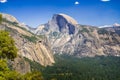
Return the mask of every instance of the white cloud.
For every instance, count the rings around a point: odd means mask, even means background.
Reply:
[[[73,4],[77,5],[81,4],[77,1]]]
[[[103,2],[109,2],[111,0],[100,0]]]
[[[111,27],[114,27],[111,25],[106,25],[102,26],[99,26],[99,28]]]
[[[8,1],[6,0],[0,0],[0,3],[6,3]]]

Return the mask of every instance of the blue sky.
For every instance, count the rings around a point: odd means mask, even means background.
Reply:
[[[120,0],[0,0],[0,12],[10,14],[16,17],[19,21],[31,26],[32,27],[37,27],[38,25],[46,23],[52,18],[53,14],[62,13],[66,14],[72,17],[77,20],[79,24],[93,25],[98,26],[109,24],[120,23]]]

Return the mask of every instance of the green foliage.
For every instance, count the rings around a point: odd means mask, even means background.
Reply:
[[[0,80],[43,80],[42,74],[40,72],[36,72],[36,71],[28,73],[24,75],[21,74],[16,71],[12,70],[9,69],[7,63],[7,59],[12,59],[13,60],[17,55],[17,49],[14,44],[14,40],[10,37],[8,32],[4,31],[0,31]]]
[[[44,39],[45,37],[45,35],[38,35],[39,38]]]
[[[2,21],[14,26],[15,26],[23,30],[28,31],[26,29],[20,26],[19,26],[17,22],[13,22],[6,20],[8,19],[3,18]]]
[[[19,26],[17,22],[13,22],[6,20],[8,19],[2,18],[2,21],[8,23],[10,25],[12,25],[19,28],[32,34],[34,34],[26,29],[26,28]]]
[[[18,31],[9,27],[5,27],[5,31],[10,32],[8,33],[14,34],[18,33]]]
[[[0,25],[2,22],[2,14],[0,14]]]
[[[120,78],[120,70],[119,72],[120,68],[120,66],[119,62],[120,64],[120,58],[118,57],[113,57],[109,56],[107,57],[101,56],[97,56],[94,58],[87,58],[89,57],[79,59],[79,58],[68,56],[60,56],[62,57],[56,56],[56,64],[55,62],[54,66],[49,66],[45,68],[43,72],[44,74],[45,80],[51,80],[49,79],[58,80],[119,80]]]
[[[108,31],[102,28],[97,31],[98,33],[99,34],[104,34],[102,35],[107,34],[108,34]]]
[[[50,29],[46,27],[42,28],[46,31],[48,31]]]
[[[36,36],[31,36],[23,35],[24,38],[31,42],[35,43],[37,40]]]
[[[24,79],[27,80],[43,80],[42,74],[39,72],[35,71],[31,73],[27,73],[24,75]]]
[[[42,66],[38,63],[34,61],[32,61],[29,59],[24,57],[25,61],[26,61],[30,64],[31,70],[32,71],[43,71],[43,69],[46,68]]]
[[[55,38],[58,34],[58,32],[53,32],[53,36],[55,36]]]
[[[85,27],[87,25],[79,25],[79,27]]]
[[[7,80],[22,80],[22,75],[19,73],[15,71],[12,71],[8,70],[10,71],[5,71],[3,77]]]
[[[120,63],[119,65],[120,61],[120,58],[118,57],[114,57],[110,56],[106,57],[102,56],[97,56],[93,58],[86,57],[84,58],[77,58],[72,56],[64,55],[55,55],[55,59],[56,63],[52,66],[42,67],[44,68],[38,67],[41,65],[35,64],[33,63],[35,62],[31,62],[31,65],[35,67],[32,67],[33,70],[38,70],[42,72],[45,79],[46,80],[119,80],[120,78],[120,70],[119,72],[120,68]]]
[[[6,60],[2,60],[1,58],[0,63],[0,80],[22,80],[22,78],[20,74],[18,72],[14,71],[10,71],[9,67],[8,69],[7,61]]]
[[[4,31],[0,31],[0,58],[14,59],[17,55],[17,49],[15,45],[14,44],[14,40],[10,37],[8,32]]]
[[[5,60],[6,58],[9,59],[13,60],[17,55],[17,49],[14,44],[14,40],[10,37],[8,32],[4,31],[0,31],[0,80],[20,80],[18,78],[19,74],[18,73],[14,71],[10,71],[10,69],[9,69],[7,64],[7,60]]]
[[[16,71],[12,71],[9,69],[7,64],[5,60],[0,60],[0,80],[43,80],[42,74],[39,72],[35,71],[27,73],[24,75],[21,74]]]
[[[82,30],[79,30],[79,34],[80,33],[86,32],[89,33],[89,30],[88,29],[83,27]]]
[[[9,70],[9,69],[6,63],[6,60],[0,60],[0,71],[5,71]]]
[[[55,56],[56,63],[52,66],[43,67],[42,70],[41,69],[40,64],[34,63],[36,62],[33,62],[26,58],[26,62],[27,60],[32,66],[32,70],[34,70],[42,71],[42,72],[44,76],[44,80],[119,80],[120,78],[120,70],[119,72],[120,68],[120,63],[119,65],[120,61],[120,58],[118,57],[109,56],[107,57],[101,56],[97,56],[93,58],[86,57],[84,58],[78,58],[66,55],[60,55],[62,56],[56,55]],[[16,78],[14,79],[20,80],[43,80],[43,78],[40,72],[37,72],[35,71],[31,73],[28,73],[22,76],[18,76],[18,79]],[[14,77],[16,77],[15,75]]]
[[[0,76],[0,80],[6,80],[4,77]]]
[[[94,28],[92,27],[90,27],[90,31],[93,32],[94,30]]]

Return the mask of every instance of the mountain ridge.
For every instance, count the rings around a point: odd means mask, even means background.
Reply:
[[[120,57],[120,28],[119,26],[115,27],[110,27],[100,28],[93,26],[86,25],[74,24],[72,22],[77,23],[77,21],[74,21],[74,19],[70,17],[71,18],[65,19],[67,18],[59,14],[55,14],[52,19],[48,21],[49,22],[42,25],[41,25],[37,28],[32,28],[24,24],[24,25],[18,21],[17,20],[15,17],[9,15],[8,17],[10,16],[10,18],[7,18],[3,17],[3,20],[1,26],[0,24],[0,29],[3,30],[10,32],[10,36],[15,40],[15,45],[17,46],[18,50],[18,55],[19,55],[15,60],[14,62],[10,62],[11,65],[13,65],[13,68],[21,73],[31,72],[31,69],[29,61],[30,60],[33,62],[39,63],[40,65],[45,66],[50,66],[54,64],[55,63],[54,56],[55,55],[68,55],[78,57],[80,58],[85,57],[105,56],[116,56]],[[29,59],[27,63],[25,58]],[[72,19],[73,20],[68,20],[68,19]],[[14,19],[9,19],[12,18]],[[24,70],[23,68],[24,65]],[[21,64],[22,62],[22,66]]]
[[[3,18],[2,16],[3,20],[2,18],[2,25],[1,23],[0,28],[1,30],[5,30],[9,32],[10,32],[10,36],[12,36],[15,41],[15,45],[17,46],[18,50],[19,57],[20,56],[25,57],[33,61],[35,61],[44,66],[51,65],[54,63],[54,60],[51,49],[49,48],[49,44],[45,45],[46,42],[44,41],[48,41],[43,38],[33,34],[34,33],[30,32],[30,28],[28,26],[24,25],[21,24],[23,23],[21,23],[14,17],[8,14],[3,14],[2,12]]]
[[[67,54],[79,56],[79,57],[84,56],[89,56],[102,55],[106,56],[108,55],[112,55],[116,56],[120,55],[119,52],[118,46],[120,46],[120,45],[115,43],[116,42],[120,43],[119,42],[119,40],[120,38],[118,33],[116,33],[116,29],[112,27],[111,29],[114,29],[111,31],[110,29],[93,27],[88,25],[85,25],[73,24],[70,22],[68,22],[73,20],[67,20],[71,18],[65,19],[68,17],[61,16],[58,14],[56,14],[49,22],[44,25],[40,26],[40,31],[38,28],[35,34],[40,35],[38,34],[46,35],[50,43],[51,43],[52,49],[54,53],[63,54]],[[108,43],[112,44],[113,42],[114,46],[109,45]],[[113,52],[110,51],[112,50]]]
[[[50,47],[48,48],[52,49],[52,52],[50,53],[59,54],[66,54],[75,56],[80,57],[84,57],[88,56],[89,57],[93,57],[97,55],[101,55],[108,56],[106,55],[120,56],[119,52],[120,52],[119,46],[120,48],[119,41],[120,37],[117,32],[116,34],[116,29],[112,28],[111,29],[105,28],[100,28],[87,25],[79,25],[74,19],[69,16],[65,14],[57,14],[53,15],[52,19],[48,21],[48,23],[41,25],[38,28],[34,29],[29,27],[25,25],[19,25],[22,24],[18,22],[17,19],[12,16],[13,17],[13,21],[14,25],[16,25],[20,26],[19,28],[17,27],[9,27],[18,31],[20,34],[29,36],[33,35],[42,36],[40,37],[47,39],[43,41],[39,40],[36,44],[37,47],[40,41],[40,46],[42,41],[44,44],[45,45],[49,44]],[[6,24],[6,22],[3,22],[4,25],[9,26],[11,25]],[[24,31],[20,29],[21,27],[26,29]],[[51,60],[52,63],[54,63],[54,60]],[[48,42],[43,42],[46,41]],[[27,42],[26,40],[25,42]],[[15,23],[16,22],[18,23]],[[119,32],[119,29],[118,30]]]

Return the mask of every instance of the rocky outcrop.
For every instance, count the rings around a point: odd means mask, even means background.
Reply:
[[[18,23],[18,21],[14,16],[7,14],[3,13],[0,13],[1,14],[2,14],[2,18],[12,22],[14,22]]]
[[[22,26],[20,27],[27,29],[25,30],[30,30],[28,26],[23,23],[20,23],[14,16],[7,14],[4,13],[0,13],[1,14],[2,14],[3,20],[4,21],[8,20],[7,21],[9,22],[9,20],[12,24],[16,25],[17,24],[18,26]]]
[[[51,65],[54,63],[54,58],[52,52],[50,48],[49,43],[46,42],[47,40],[39,36],[34,35],[34,34],[29,31],[28,30],[28,29],[21,25],[22,24],[18,22],[17,19],[10,15],[6,14],[2,14],[3,16],[3,21],[1,26],[0,24],[0,29],[6,30],[10,32],[10,36],[14,38],[15,42],[16,47],[17,45],[18,51],[19,56],[25,57],[33,61],[35,61],[39,63],[44,66]]]
[[[44,66],[51,65],[52,65],[53,62],[54,64],[54,57],[53,57],[51,49],[50,50],[49,46],[46,46],[44,42],[43,44],[43,40],[40,39],[36,40],[35,44],[34,42],[27,41],[29,40],[25,38],[27,37],[21,36],[19,38],[18,34],[16,37],[16,35],[12,35],[16,42],[16,46],[17,46],[19,50],[18,54],[29,59],[33,61],[35,61],[39,63]]]
[[[15,70],[23,74],[28,73],[26,72],[31,72],[31,68],[29,62],[28,62],[22,57],[18,56],[17,59],[16,57],[14,61],[9,61],[9,63],[8,63],[10,68],[13,70]]]

